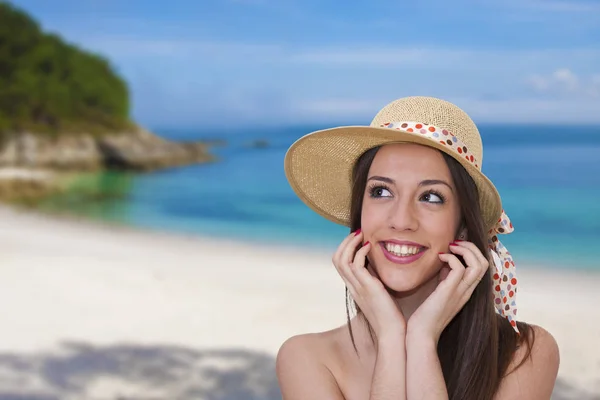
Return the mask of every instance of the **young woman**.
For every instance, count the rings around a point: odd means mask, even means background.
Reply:
[[[480,135],[473,121],[455,105],[435,98],[409,97],[390,103],[377,114],[370,126],[341,127],[312,133],[296,141],[286,153],[285,172],[292,188],[307,205],[327,219],[350,227],[351,233],[342,242],[333,257],[333,263],[346,285],[348,324],[326,332],[295,336],[283,343],[277,358],[277,374],[284,399],[344,399],[348,400],[387,399],[454,399],[458,400],[517,399],[549,399],[555,383],[559,361],[558,348],[552,336],[542,328],[516,321],[516,295],[518,282],[512,257],[498,239],[498,235],[512,232],[512,225],[503,211],[499,194],[494,186],[481,171],[482,147]]]

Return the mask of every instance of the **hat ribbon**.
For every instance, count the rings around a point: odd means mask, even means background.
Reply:
[[[503,211],[496,225],[489,231],[488,240],[488,246],[493,259],[496,270],[493,275],[493,283],[494,303],[497,313],[507,319],[515,331],[520,335],[516,322],[517,307],[516,303],[517,287],[518,281],[516,275],[516,268],[512,257],[505,246],[498,240],[498,234],[508,234],[514,231],[513,226],[505,212]]]
[[[399,130],[419,136],[424,136],[431,140],[449,148],[453,150],[457,156],[463,158],[471,164],[479,169],[479,164],[477,158],[471,153],[466,145],[455,135],[446,129],[423,123],[411,121],[401,121],[399,122],[387,122],[380,125],[379,127],[395,130]]]

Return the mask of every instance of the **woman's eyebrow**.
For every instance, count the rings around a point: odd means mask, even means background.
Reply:
[[[446,185],[452,192],[452,188],[451,185],[447,182],[443,180],[435,179],[427,179],[429,180],[424,180],[419,183],[419,186],[429,186],[439,184],[441,184]]]
[[[379,176],[372,176],[368,178],[368,181],[375,180],[377,180],[385,182],[391,184],[395,184],[395,181],[392,179],[387,177]]]
[[[420,181],[419,186],[430,186],[440,184],[446,185],[451,191],[453,191],[452,186],[447,182],[443,180],[437,179],[427,179],[427,180]],[[375,180],[381,181],[394,185],[396,181],[388,177],[380,176],[375,175],[368,178],[368,181]]]

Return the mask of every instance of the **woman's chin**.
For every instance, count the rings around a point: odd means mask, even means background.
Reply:
[[[381,281],[390,291],[401,293],[412,292],[423,286],[423,284],[430,282],[435,273],[425,274],[423,270],[419,269],[418,270],[402,269],[396,269],[392,270],[386,270],[378,272]]]

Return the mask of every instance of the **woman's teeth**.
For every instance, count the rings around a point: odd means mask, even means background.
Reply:
[[[404,257],[416,254],[421,251],[422,247],[413,246],[401,245],[390,243],[385,243],[385,247],[387,251],[397,256],[404,256]]]

